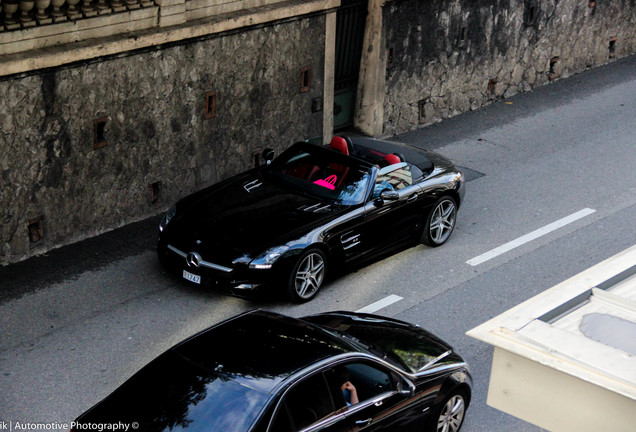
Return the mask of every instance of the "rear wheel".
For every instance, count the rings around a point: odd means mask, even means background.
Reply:
[[[467,406],[467,399],[464,391],[459,389],[452,392],[444,401],[434,418],[435,424],[429,430],[432,432],[458,432],[462,426]]]
[[[448,196],[443,196],[435,204],[431,213],[427,216],[421,241],[428,246],[436,247],[445,243],[450,236],[455,226],[457,214],[457,206],[454,199]]]
[[[289,298],[295,302],[305,302],[310,300],[315,296],[322,285],[326,274],[327,261],[324,253],[320,249],[313,248],[304,252],[300,257],[292,269],[288,283],[287,292]]]

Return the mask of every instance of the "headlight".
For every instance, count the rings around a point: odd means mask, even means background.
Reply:
[[[274,262],[285,252],[289,249],[289,246],[277,246],[269,249],[260,255],[250,262],[249,267],[253,269],[267,269],[271,268]]]
[[[162,232],[174,216],[176,212],[176,207],[173,206],[166,212],[161,221],[159,225],[159,229],[161,233]]]

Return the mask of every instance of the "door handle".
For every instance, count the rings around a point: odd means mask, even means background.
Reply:
[[[415,194],[410,195],[407,200],[407,202],[412,202],[416,200],[417,200],[418,196],[418,193],[413,193]]]
[[[358,420],[354,423],[358,426],[365,426],[369,425],[372,421],[372,418],[367,418],[369,419],[362,420]]]

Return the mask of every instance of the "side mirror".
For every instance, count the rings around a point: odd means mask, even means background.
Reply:
[[[381,192],[380,197],[383,201],[395,201],[399,200],[399,193],[393,190],[386,189]]]
[[[262,153],[262,156],[264,160],[265,160],[267,164],[271,163],[274,157],[274,150],[270,148],[265,148]]]
[[[387,202],[395,201],[399,200],[399,196],[398,192],[388,189],[384,189],[380,194],[373,202],[376,207],[381,207]]]
[[[411,397],[414,396],[416,388],[414,384],[405,378],[402,377],[398,385],[398,393],[407,397]]]

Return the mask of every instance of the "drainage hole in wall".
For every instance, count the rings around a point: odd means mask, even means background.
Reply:
[[[42,241],[43,237],[43,217],[39,215],[39,217],[32,219],[28,221],[28,232],[30,244],[33,246],[35,246]]]

